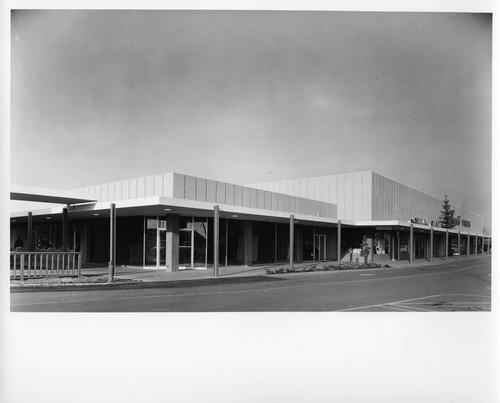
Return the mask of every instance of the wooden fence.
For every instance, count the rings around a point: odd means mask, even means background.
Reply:
[[[39,251],[35,252],[10,252],[10,278],[23,280],[27,278],[56,277],[69,276],[81,276],[81,252],[50,252]]]

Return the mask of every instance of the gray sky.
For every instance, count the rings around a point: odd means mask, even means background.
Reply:
[[[440,198],[447,192],[452,203],[485,215],[485,225],[491,229],[491,50],[491,18],[490,14],[410,13],[221,11],[13,11],[11,47],[11,183],[68,189],[144,175],[173,171],[240,184],[366,170],[372,170]]]

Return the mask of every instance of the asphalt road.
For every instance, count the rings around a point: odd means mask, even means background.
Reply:
[[[46,291],[11,293],[11,312],[223,312],[300,311],[377,311],[404,312],[455,311],[491,311],[491,256],[458,260],[445,264],[421,267],[393,268],[337,272],[302,273],[244,278],[223,283],[216,280],[211,282],[150,285],[146,288],[94,288],[75,291]]]

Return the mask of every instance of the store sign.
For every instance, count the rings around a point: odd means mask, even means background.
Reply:
[[[471,226],[471,222],[467,220],[461,219],[461,216],[458,216],[455,221],[456,226],[457,225],[460,225],[464,227],[470,228]]]
[[[438,221],[431,220],[430,222],[424,219],[420,218],[414,218],[410,220],[411,223],[430,226],[435,227],[441,227],[441,223]],[[456,226],[461,226],[469,228],[471,227],[471,222],[467,220],[461,219],[461,216],[457,216],[454,220]]]
[[[441,227],[441,223],[438,221],[431,220],[430,222],[424,219],[420,218],[414,218],[409,221],[412,223],[417,224],[430,226],[435,227]]]
[[[379,226],[381,227],[376,227],[376,230],[382,231],[387,230],[391,230],[394,228],[391,226]]]

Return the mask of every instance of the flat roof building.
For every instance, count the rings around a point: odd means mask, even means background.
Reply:
[[[75,199],[53,198],[65,196],[52,193],[45,198],[13,189],[10,197],[14,199],[35,200],[31,202],[12,202],[11,223],[11,240],[12,246],[18,236],[28,240],[25,250],[42,250],[65,247],[82,253],[82,261],[106,264],[110,259],[110,217],[112,204],[116,210],[116,264],[170,270],[206,268],[216,265],[243,265],[283,263],[289,261],[291,255],[294,262],[315,261],[349,261],[357,254],[364,237],[369,243],[371,261],[427,259],[473,254],[483,251],[483,216],[455,206],[456,227],[452,229],[441,228],[438,222],[442,205],[441,200],[384,177],[372,171],[362,172],[280,181],[244,186],[175,173],[165,173],[79,188],[65,194]],[[59,204],[36,203],[37,200],[54,201]]]

